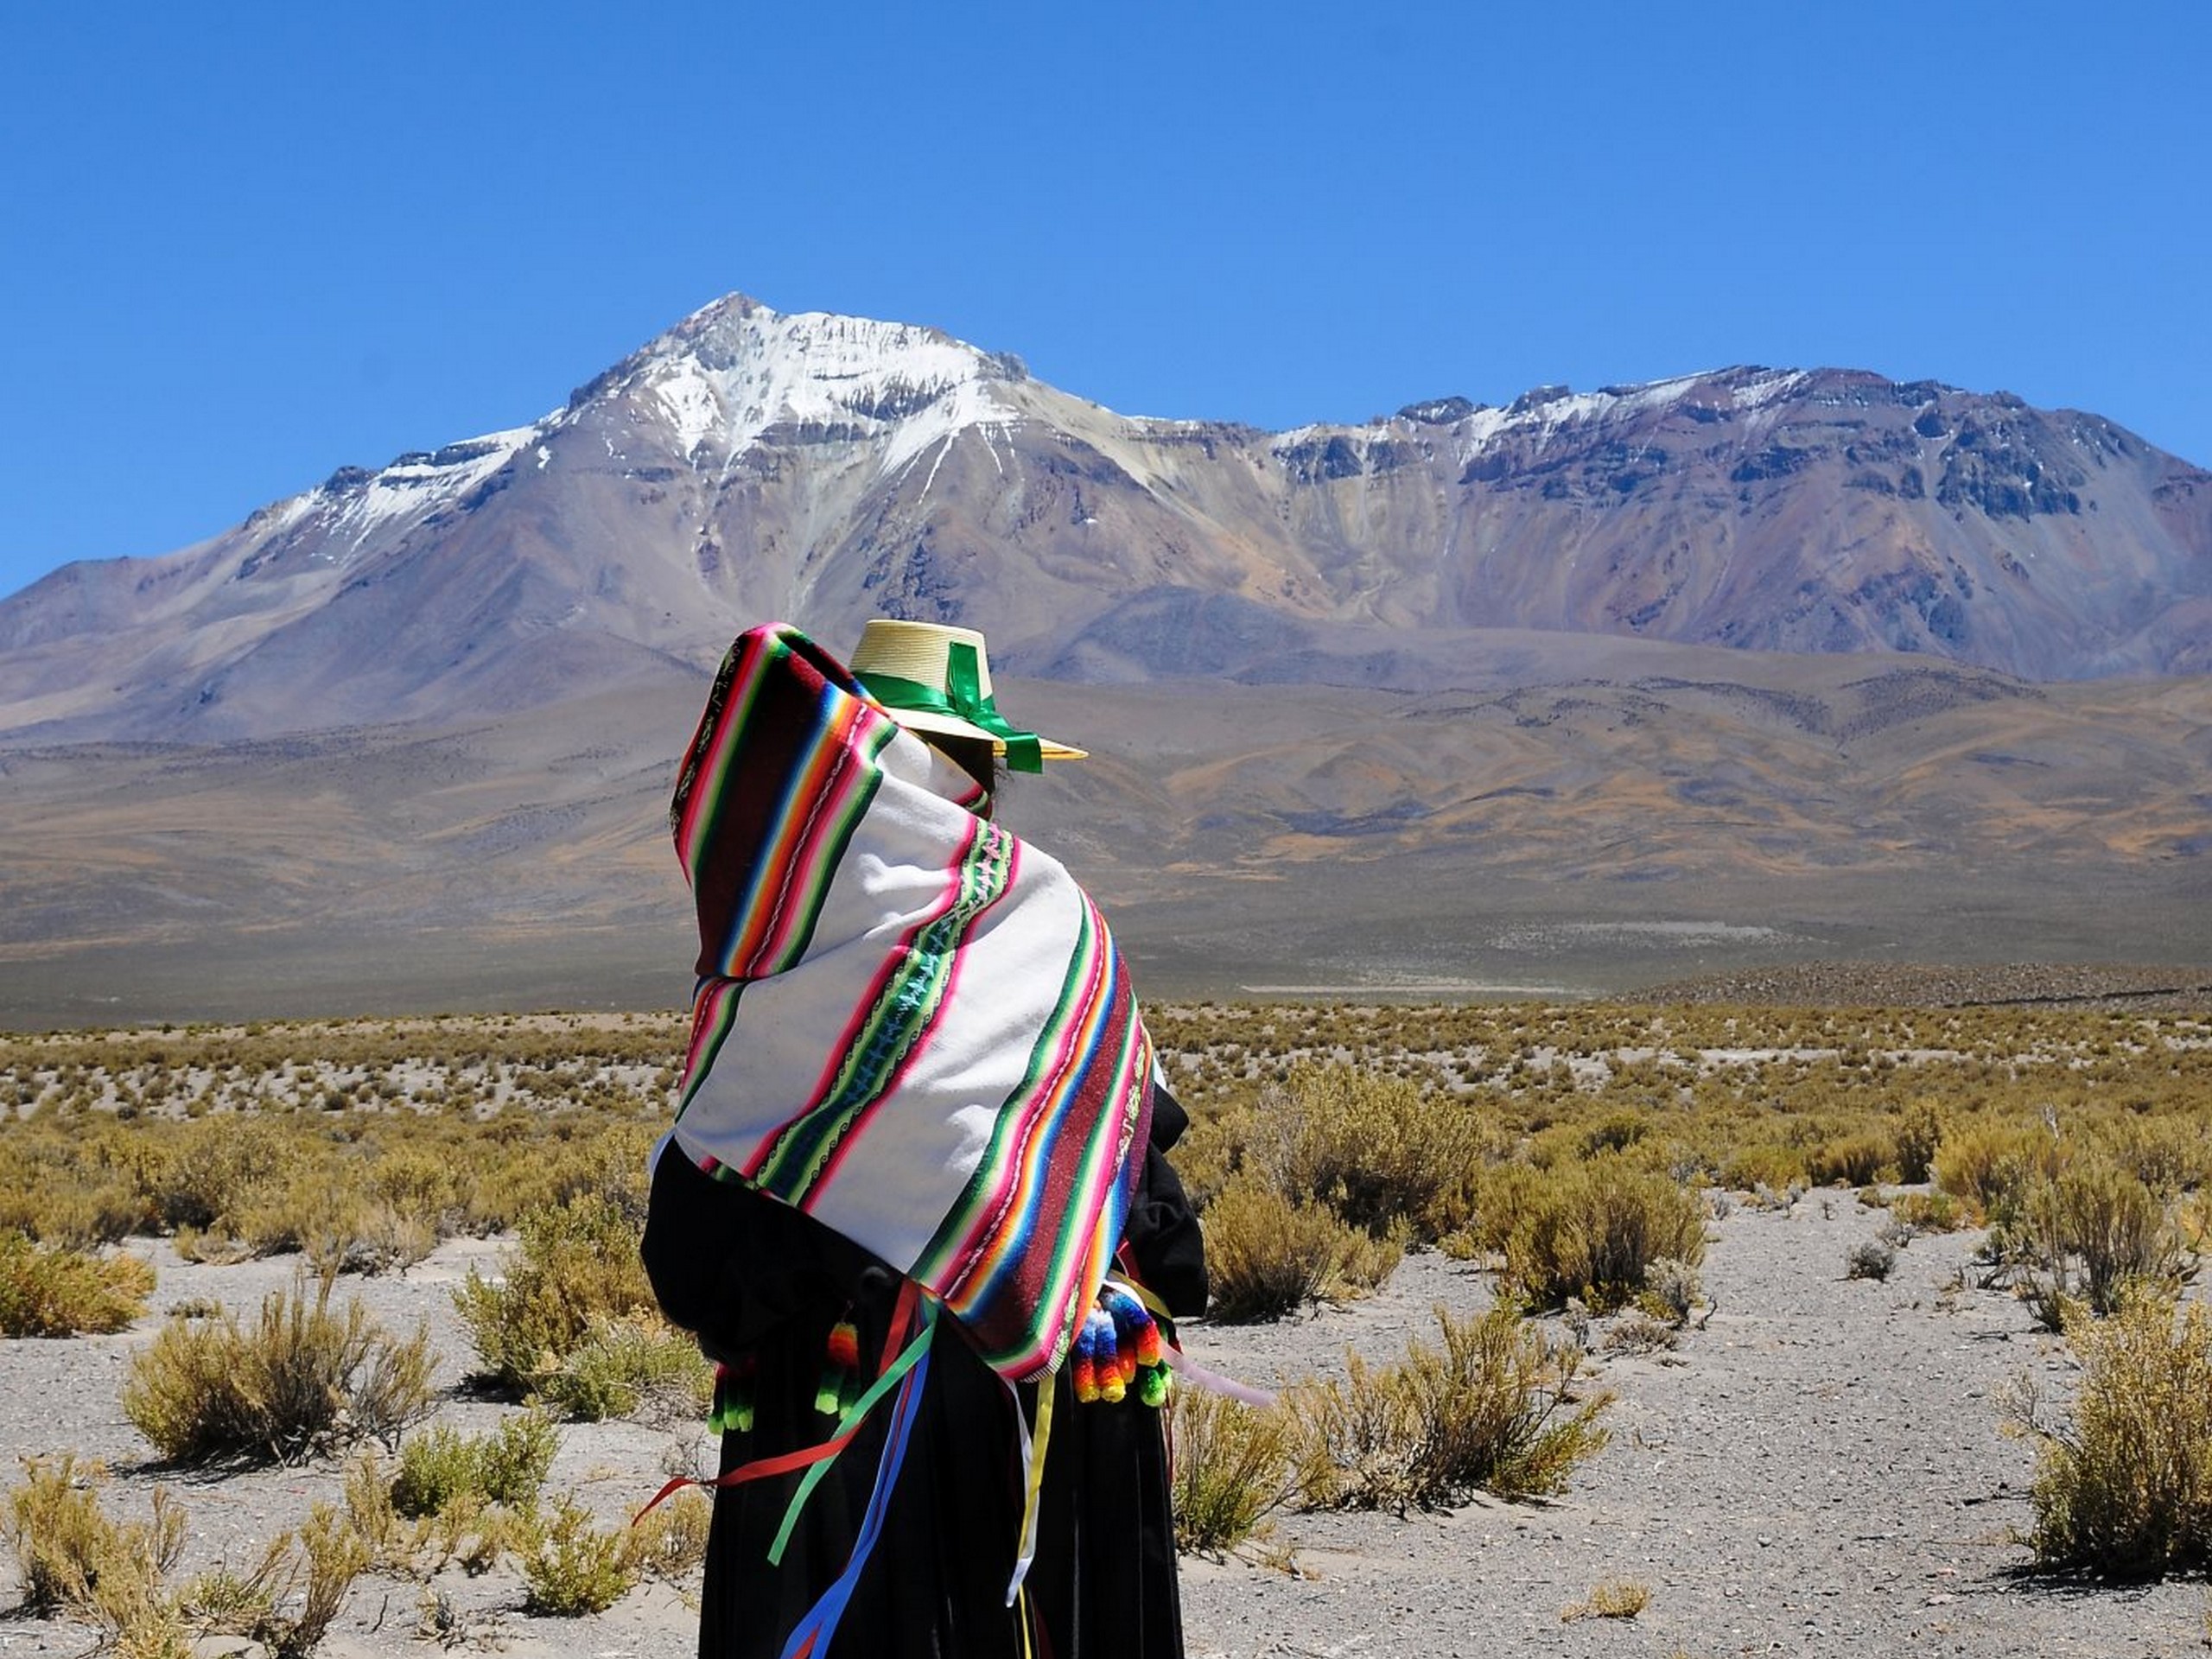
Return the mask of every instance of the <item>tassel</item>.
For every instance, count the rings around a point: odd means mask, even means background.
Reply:
[[[716,1433],[750,1432],[753,1425],[754,1413],[752,1383],[757,1370],[757,1356],[748,1352],[731,1363],[716,1363],[713,1401],[709,1421],[709,1430]]]
[[[1168,1371],[1163,1342],[1156,1320],[1139,1299],[1117,1283],[1109,1282],[1102,1287],[1099,1301],[1109,1311],[1117,1332],[1116,1347],[1122,1389],[1110,1396],[1118,1400],[1132,1390],[1144,1404],[1157,1407],[1164,1403],[1169,1393]]]
[[[1095,1308],[1086,1317],[1076,1337],[1073,1347],[1072,1374],[1071,1379],[1076,1399],[1082,1403],[1093,1403],[1100,1397],[1097,1370],[1097,1348],[1099,1327],[1103,1321],[1110,1330],[1110,1319],[1106,1319]]]
[[[853,1381],[859,1364],[858,1332],[850,1319],[841,1319],[831,1329],[827,1344],[824,1368],[814,1402],[817,1412],[826,1415],[840,1415],[853,1395]]]
[[[1114,1319],[1110,1314],[1101,1309],[1090,1316],[1099,1323],[1096,1369],[1098,1398],[1109,1403],[1118,1403],[1125,1397],[1127,1386],[1122,1363],[1123,1357]]]

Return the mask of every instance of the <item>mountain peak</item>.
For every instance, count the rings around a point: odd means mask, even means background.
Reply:
[[[986,353],[933,327],[825,313],[783,314],[743,294],[732,294],[703,307],[574,395],[563,418],[572,421],[595,401],[620,397],[653,409],[673,429],[677,450],[694,461],[728,461],[773,431],[786,430],[808,438],[892,439],[884,465],[892,468],[962,427],[1020,417],[1003,390],[1027,378],[1018,358]]]
[[[789,315],[735,293],[701,308],[529,425],[346,470],[178,556],[61,572],[0,607],[0,730],[234,734],[518,706],[594,684],[711,662],[732,631],[773,615],[840,639],[878,614],[987,626],[1012,670],[1108,679],[1190,672],[1340,672],[1306,649],[1306,630],[1380,627],[1389,642],[1435,629],[1516,627],[1799,652],[1912,651],[2035,678],[2202,671],[2212,649],[2212,479],[2094,416],[1854,370],[1733,365],[1637,385],[1536,387],[1502,407],[1437,397],[1361,426],[1314,425],[1284,431],[1120,416],[936,328],[817,312]],[[1389,671],[1345,645],[1365,683]]]

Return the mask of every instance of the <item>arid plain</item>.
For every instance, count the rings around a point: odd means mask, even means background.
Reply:
[[[1605,1395],[1608,1442],[1552,1497],[1507,1503],[1483,1495],[1398,1513],[1286,1507],[1235,1552],[1184,1560],[1190,1650],[1202,1659],[1357,1654],[1639,1656],[1692,1659],[1767,1653],[2175,1656],[2202,1650],[2210,1604],[2188,1576],[2133,1584],[2027,1576],[2037,1445],[2008,1429],[2024,1382],[2062,1414],[2082,1377],[2081,1352],[2041,1322],[1980,1226],[1899,1225],[1907,1201],[1945,1185],[1900,1186],[1880,1172],[1915,1122],[1941,1126],[1945,1144],[2017,1132],[2088,1147],[2131,1122],[2139,1145],[2190,1169],[2212,1046],[2212,976],[2050,969],[1914,974],[1819,969],[1831,991],[1891,1008],[1761,1010],[1722,1001],[1456,1007],[1212,1003],[1160,1010],[1168,1068],[1200,1120],[1182,1154],[1196,1189],[1216,1189],[1236,1136],[1249,1153],[1300,1068],[1334,1065],[1415,1088],[1434,1112],[1471,1111],[1496,1158],[1574,1158],[1586,1144],[1630,1147],[1699,1192],[1704,1245],[1697,1289],[1680,1321],[1554,1306],[1535,1317],[1546,1340],[1587,1347],[1576,1398]],[[666,1014],[179,1029],[105,1039],[17,1039],[7,1052],[18,1096],[0,1152],[27,1147],[61,1115],[99,1138],[152,1129],[212,1146],[255,1116],[359,1170],[364,1191],[414,1128],[478,1126],[535,1166],[531,1147],[636,1150],[659,1120],[681,1026]],[[154,1487],[167,1484],[190,1519],[182,1572],[251,1564],[274,1535],[344,1494],[348,1465],[335,1454],[270,1467],[162,1464],[119,1404],[125,1381],[172,1313],[251,1309],[294,1282],[300,1257],[226,1247],[222,1226],[124,1243],[157,1274],[149,1311],[116,1335],[0,1341],[0,1448],[105,1460],[114,1512],[143,1516]],[[558,1656],[686,1653],[695,1618],[683,1574],[639,1585],[603,1613],[567,1619],[532,1613],[513,1560],[359,1579],[318,1650],[340,1657],[432,1648]],[[1216,1371],[1266,1388],[1343,1376],[1349,1354],[1381,1367],[1496,1301],[1502,1259],[1458,1246],[1408,1252],[1372,1294],[1336,1291],[1274,1323],[1188,1325],[1188,1353]],[[413,1262],[336,1281],[391,1330],[429,1332],[435,1421],[481,1434],[518,1408],[468,1380],[480,1361],[454,1292],[515,1271],[515,1235],[441,1229],[444,1237]],[[547,1485],[615,1528],[672,1471],[695,1466],[706,1442],[688,1413],[654,1408],[562,1424]],[[94,1635],[82,1622],[0,1618],[0,1653],[80,1653]],[[10,1198],[23,1211],[60,1195],[54,1189]],[[1606,1593],[1634,1611],[1592,1611]]]
[[[1014,684],[1007,705],[1092,748],[1094,760],[1010,783],[1004,819],[1067,863],[1103,901],[1149,996],[1273,995],[1616,995],[1700,974],[1796,962],[2202,963],[2212,899],[2212,679],[2031,684],[1923,658],[1784,657],[1572,635],[1482,632],[1405,642],[1393,672],[1417,681],[1427,653],[1438,690],[1198,682],[1147,685]],[[0,1025],[32,1028],[157,1020],[477,1009],[676,1007],[690,995],[689,907],[664,829],[665,798],[705,678],[671,672],[527,715],[443,728],[376,727],[227,744],[0,746]]]

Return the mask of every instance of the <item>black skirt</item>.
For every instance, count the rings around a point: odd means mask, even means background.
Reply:
[[[954,1321],[939,1319],[902,1460],[881,1523],[823,1659],[1177,1659],[1183,1652],[1162,1413],[1137,1401],[1077,1402],[1065,1369],[1056,1376],[1033,1561],[1014,1605],[1007,1598],[1019,1550],[1025,1481],[1014,1393],[980,1359]],[[722,1436],[721,1471],[817,1444],[834,1432],[836,1418],[817,1408],[836,1324],[849,1319],[858,1333],[857,1387],[877,1375],[899,1299],[899,1280],[868,1254],[790,1207],[698,1171],[672,1151],[657,1166],[643,1254],[669,1317],[697,1333],[709,1355],[745,1372],[752,1424]],[[803,1471],[716,1489],[702,1597],[700,1652],[705,1659],[773,1659],[853,1558],[893,1415],[889,1397],[879,1403],[808,1497],[778,1564],[768,1556]],[[1157,1147],[1181,1128],[1181,1112],[1163,1096],[1155,1108],[1155,1136],[1124,1238],[1146,1282],[1180,1312],[1202,1308],[1205,1281],[1196,1222]],[[1034,1421],[1034,1388],[1023,1388],[1020,1409]]]

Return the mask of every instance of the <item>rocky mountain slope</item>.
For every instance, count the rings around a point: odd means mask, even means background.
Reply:
[[[962,620],[988,630],[1008,711],[1096,756],[1009,791],[1008,822],[1062,855],[1106,904],[1151,995],[1309,987],[1325,994],[1585,995],[1794,961],[2199,963],[2212,884],[2212,480],[2097,417],[1853,372],[1739,370],[1598,393],[1535,392],[1503,410],[1440,400],[1362,426],[1281,432],[1121,417],[931,331],[840,317],[785,316],[738,297],[706,308],[531,425],[333,478],[165,559],[72,565],[0,604],[0,1024],[461,1007],[675,1006],[688,994],[687,905],[662,822],[671,771],[717,656],[738,627],[783,617],[842,644],[880,612]]]
[[[1739,369],[1584,394],[1542,388],[1500,410],[1441,398],[1363,425],[1268,433],[1230,424],[1126,418],[1033,379],[1020,365],[923,328],[823,315],[785,315],[736,296],[701,310],[531,425],[400,458],[378,472],[349,467],[204,544],[163,558],[70,565],[0,604],[0,728],[43,739],[136,736],[215,741],[385,721],[442,721],[528,709],[585,690],[696,673],[742,625],[781,617],[840,641],[883,612],[982,625],[1008,669],[1090,682],[1201,676],[1346,684],[1433,684],[1454,674],[1442,631],[1508,627],[1793,652],[1909,652],[2040,681],[2212,669],[2212,479],[2100,417],[1856,372]]]

